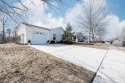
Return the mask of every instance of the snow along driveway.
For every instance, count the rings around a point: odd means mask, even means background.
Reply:
[[[115,50],[111,48],[107,51],[108,50],[97,49],[93,48],[83,47],[71,45],[65,45],[55,44],[51,44],[49,45],[31,45],[31,47],[33,47],[39,50],[41,50],[45,52],[49,53],[57,57],[62,58],[62,59],[67,60],[75,64],[83,67],[89,70],[96,72],[102,60],[105,55],[106,54],[106,57],[103,62],[97,74],[97,75],[94,80],[93,83],[125,83],[125,52],[119,51],[120,50]],[[107,55],[106,53],[107,52]]]

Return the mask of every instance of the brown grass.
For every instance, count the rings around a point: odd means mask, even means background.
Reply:
[[[62,60],[58,58],[52,56],[48,54],[41,51],[39,51],[33,48],[24,45],[6,44],[2,44],[4,45],[0,45],[0,83],[36,83],[89,83],[93,77],[94,76],[94,72],[89,71],[79,66],[77,66],[67,61]]]
[[[118,49],[125,52],[125,47],[122,47],[118,46]]]
[[[104,43],[96,43],[93,45],[89,45],[83,44],[77,45],[79,46],[88,47],[92,48],[103,49],[107,50],[108,49],[108,45]]]

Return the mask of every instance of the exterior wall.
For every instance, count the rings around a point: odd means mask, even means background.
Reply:
[[[74,34],[75,38],[75,42],[87,42],[87,38],[84,36],[83,35],[83,34],[79,32],[79,33]]]
[[[26,40],[28,43],[28,40],[33,40],[32,39],[32,34],[35,32],[39,32],[47,34],[46,35],[46,39],[48,42],[49,38],[50,31],[48,30],[43,29],[38,27],[30,26],[26,26],[26,34],[27,32],[26,36]],[[31,42],[32,42],[33,41],[31,41]]]
[[[56,40],[54,41],[58,41],[62,40],[62,35],[64,34],[64,30],[61,28],[54,28],[50,30],[43,29],[39,27],[32,26],[23,24],[20,24],[18,27],[19,30],[18,31],[17,35],[21,36],[21,40],[17,43],[24,43],[24,44],[28,43],[28,40],[31,40],[32,43],[32,34],[35,32],[39,32],[47,34],[46,35],[46,41],[51,40],[53,40],[53,34],[56,34]]]
[[[26,26],[22,24],[18,25],[18,31],[17,36],[18,34],[21,38],[19,42],[17,43],[27,43],[26,38]]]
[[[75,42],[77,42],[84,41],[82,33],[78,32],[80,33],[76,33],[74,34],[75,38]]]
[[[50,40],[53,40],[53,34],[56,34],[56,41],[58,41],[62,40],[62,37],[64,33],[64,31],[60,26],[59,28],[55,28],[51,29],[50,38]]]
[[[83,41],[83,37],[82,33],[78,33],[77,36],[77,40],[79,41]]]

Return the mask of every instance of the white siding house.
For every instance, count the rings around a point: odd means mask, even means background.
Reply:
[[[57,27],[59,28],[52,28],[50,32],[50,40],[53,40],[58,41],[62,40],[62,37],[64,33],[64,31],[62,27]]]
[[[17,36],[18,34],[20,37],[20,41],[17,43],[27,44],[30,39],[31,43],[32,44],[46,44],[48,40],[60,41],[62,38],[63,33],[64,33],[62,28],[61,27],[57,28],[50,29],[37,26],[29,24],[23,23],[22,23],[17,26],[18,28]]]
[[[84,36],[83,35],[81,32],[76,32],[72,35],[74,35],[75,42],[86,42],[87,40],[88,39]]]

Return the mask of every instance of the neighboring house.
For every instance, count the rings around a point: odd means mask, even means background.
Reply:
[[[87,40],[88,39],[84,36],[83,35],[81,32],[76,32],[73,34],[74,38],[73,38],[75,42],[86,42]]]
[[[123,40],[115,39],[117,40],[113,40],[112,44],[116,46],[122,46],[122,44]]]
[[[46,44],[48,40],[60,41],[62,38],[62,36],[64,32],[62,28],[60,27],[61,28],[50,29],[42,27],[29,24],[25,23],[22,23],[18,25],[17,28],[18,28],[17,35],[21,36],[20,37],[20,41],[17,43],[27,44],[30,39],[31,43],[32,44]]]

